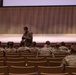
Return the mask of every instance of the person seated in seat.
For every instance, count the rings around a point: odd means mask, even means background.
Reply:
[[[54,54],[61,54],[61,51],[59,49],[60,43],[56,43],[52,51]]]
[[[38,52],[40,56],[51,56],[51,54],[54,58],[54,54],[52,52],[53,49],[50,45],[50,41],[46,41],[43,48],[41,48],[39,52]]]
[[[62,62],[61,66],[76,66],[76,47],[72,47],[74,48],[71,48],[71,54],[66,56],[66,58],[65,56]]]
[[[2,47],[1,46],[1,40],[0,43],[0,51],[4,51],[6,50]]]
[[[32,42],[32,46],[30,48],[31,53],[35,54],[36,56],[39,49],[40,50],[39,46],[38,48],[36,42],[34,42],[36,41]]]
[[[31,48],[27,47],[25,41],[21,41],[20,46],[17,50],[18,51],[25,51],[30,49]]]
[[[16,48],[14,48],[14,42],[8,42],[7,45],[6,49],[5,47],[5,52],[16,52]]]
[[[60,44],[59,51],[60,49],[61,53],[66,53],[64,54],[69,53],[70,53],[70,51],[68,47],[66,47],[65,42],[61,42]]]

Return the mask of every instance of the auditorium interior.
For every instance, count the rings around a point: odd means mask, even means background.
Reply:
[[[74,62],[75,64],[75,66],[67,66],[65,65],[61,66],[62,62],[63,62],[64,58],[72,54],[69,51],[73,50],[76,51],[76,5],[55,5],[49,6],[51,5],[44,6],[46,5],[40,6],[3,6],[3,0],[0,0],[0,40],[1,44],[0,45],[0,75],[76,75],[76,61]],[[22,36],[24,32],[23,29],[26,25],[30,31],[33,33],[33,42],[35,42],[37,43],[37,47],[41,48],[39,49],[41,50],[44,46],[47,40],[48,41],[49,41],[51,45],[51,47],[55,47],[58,43],[60,45],[61,42],[63,42],[65,43],[67,48],[69,49],[68,52],[65,53],[65,52],[58,54],[54,54],[54,56],[53,56],[52,52],[50,56],[41,56],[43,55],[38,56],[39,52],[38,50],[36,54],[33,53],[27,49],[26,51],[17,51],[16,49],[15,53],[14,51],[6,52],[7,44],[8,42],[12,42],[14,43],[14,47],[17,49],[20,47],[20,43],[22,39]],[[5,50],[1,51],[2,48],[5,49]],[[74,0],[72,1],[75,1],[76,4],[76,1]],[[76,56],[75,59],[73,60],[76,60]],[[10,0],[6,0],[8,1]],[[31,49],[30,47],[29,49]],[[76,55],[75,53],[74,55]],[[68,61],[70,61],[69,59]]]

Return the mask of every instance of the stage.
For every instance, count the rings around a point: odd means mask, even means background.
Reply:
[[[46,41],[50,41],[51,43],[62,42],[62,41],[67,42],[72,42],[70,43],[75,42],[76,42],[76,34],[33,34],[33,41],[36,41],[38,43],[44,43]],[[16,43],[19,43],[21,40],[22,34],[0,34],[0,41],[4,43],[9,42],[7,41],[12,41]]]

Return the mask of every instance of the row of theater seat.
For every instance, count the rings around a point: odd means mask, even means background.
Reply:
[[[39,56],[34,54],[33,54],[29,52],[25,51],[13,52],[8,52],[0,51],[0,57],[11,56],[15,55],[13,56],[15,57],[24,56],[28,56],[26,55],[31,56],[29,55],[34,56]],[[54,57],[64,57],[67,55],[65,54],[55,54]],[[49,57],[53,57],[52,55]]]
[[[1,66],[8,65],[8,66],[13,65],[17,65],[21,66],[28,65],[32,66],[35,65],[39,65],[52,66],[60,66],[63,58],[53,58],[47,57],[45,60],[45,57],[26,57],[28,58],[20,57],[15,58],[9,57],[0,57],[0,64]]]
[[[76,67],[68,67],[70,66],[66,67],[65,68],[65,73],[62,72],[62,67],[58,66],[57,67],[43,66],[38,66],[38,69],[35,68],[35,66],[26,66],[28,67],[22,66],[11,66],[10,68],[6,66],[0,66],[0,73],[4,73],[5,75],[9,75],[10,73],[15,74],[22,74],[33,73],[37,75],[42,75],[40,74],[44,73],[44,75],[56,74],[60,75],[59,74],[62,73],[61,75],[66,75],[64,74],[72,75],[72,73],[75,73],[75,74],[75,75],[76,75],[76,74],[75,71],[76,72]]]
[[[55,55],[60,57],[53,58],[50,56],[40,56],[38,57],[33,54],[25,52],[18,52],[20,53],[16,52],[18,53],[8,52],[10,53],[4,53],[3,52],[4,56],[0,56],[0,63],[1,61],[0,65],[1,65],[0,68],[0,73],[5,73],[3,74],[7,75],[11,73],[13,74],[11,75],[16,74],[20,75],[18,74],[34,73],[33,74],[34,75],[39,75],[37,74],[42,75],[40,74],[45,75],[52,75],[50,74],[55,73],[57,75],[68,75],[66,74],[61,74],[64,72],[69,73],[69,75],[71,75],[72,72],[75,72],[76,69],[74,67],[75,70],[72,71],[70,68],[71,71],[69,71],[71,72],[67,71],[67,67],[66,70],[63,71],[63,67],[60,67],[61,62],[63,58],[65,55]],[[48,73],[46,74],[41,74],[43,73]],[[30,75],[32,74],[30,74],[28,74]],[[1,64],[2,63],[2,66]],[[48,63],[50,64],[47,64]],[[58,73],[60,74],[57,74]]]

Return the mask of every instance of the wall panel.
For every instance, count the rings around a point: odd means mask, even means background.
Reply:
[[[6,7],[0,8],[0,34],[22,34],[23,32],[23,28],[24,26],[28,26],[31,31],[35,34],[75,34],[76,32],[76,6],[54,6],[54,7],[52,6],[50,7]]]

